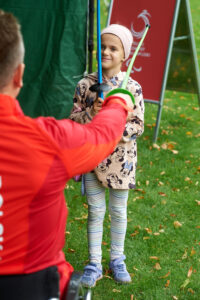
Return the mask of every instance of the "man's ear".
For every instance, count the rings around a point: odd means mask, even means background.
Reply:
[[[23,77],[25,65],[22,63],[20,63],[14,73],[13,80],[13,82],[16,88],[22,88],[23,84]]]

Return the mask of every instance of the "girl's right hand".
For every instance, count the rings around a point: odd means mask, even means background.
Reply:
[[[93,110],[96,115],[100,110],[101,110],[103,102],[103,99],[99,97],[94,101],[93,106]]]

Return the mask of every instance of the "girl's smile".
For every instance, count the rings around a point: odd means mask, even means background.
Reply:
[[[118,73],[121,69],[122,64],[124,60],[124,51],[123,46],[120,40],[116,35],[112,34],[107,34],[107,33],[102,35],[101,40],[101,45],[102,65],[102,70],[104,74],[104,75],[109,73],[109,76],[112,76]]]

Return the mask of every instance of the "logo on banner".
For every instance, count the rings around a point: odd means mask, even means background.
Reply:
[[[134,28],[133,21],[131,24],[131,28],[130,30],[133,36],[133,43],[131,51],[131,56],[133,55],[135,50],[137,47],[139,42],[143,35],[146,28],[147,23],[148,24],[150,25],[150,21],[149,18],[151,17],[150,13],[146,10],[144,10],[136,17],[142,19],[143,23],[144,23],[143,26],[142,30],[138,31],[137,32]],[[144,43],[143,43],[138,54],[138,56],[147,57],[148,59],[151,55],[150,53],[146,51]],[[137,72],[141,72],[142,70],[142,66],[139,67],[133,66],[131,73]],[[131,58],[127,60],[126,65],[127,66],[129,65]]]

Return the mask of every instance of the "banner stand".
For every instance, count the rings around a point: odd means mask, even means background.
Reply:
[[[156,142],[158,135],[160,123],[163,104],[164,98],[164,94],[166,89],[167,83],[168,74],[169,70],[172,53],[173,47],[173,45],[175,41],[179,41],[185,39],[189,39],[189,40],[191,44],[191,54],[193,61],[193,65],[195,69],[196,85],[198,97],[199,107],[200,105],[200,76],[197,57],[194,37],[193,30],[192,21],[190,9],[189,0],[181,0],[177,0],[172,28],[170,40],[169,45],[168,53],[165,70],[163,79],[163,83],[159,103],[150,101],[152,102],[151,103],[159,104],[159,106],[157,114],[156,126],[154,134],[153,142]],[[188,22],[188,27],[189,31],[188,35],[181,36],[175,37],[177,22],[180,10],[180,5],[184,5],[183,1],[185,2],[185,17]],[[147,100],[145,100],[145,102],[150,102]]]
[[[176,27],[178,16],[180,5],[180,1],[182,0],[177,0],[174,16],[171,33],[169,45],[167,58],[166,63],[165,70],[163,78],[163,82],[160,97],[160,101],[158,102],[155,101],[156,104],[159,104],[159,108],[158,108],[156,124],[153,141],[155,143],[157,139],[158,135],[159,128],[160,124],[162,109],[163,106],[164,96],[165,91],[167,82],[168,74],[171,58],[172,51],[174,38],[175,34]],[[148,100],[145,100],[145,102],[148,102]]]

